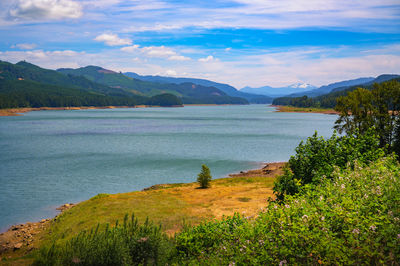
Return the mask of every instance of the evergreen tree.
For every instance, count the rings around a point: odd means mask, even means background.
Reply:
[[[212,177],[210,173],[210,169],[204,164],[203,163],[202,168],[201,172],[198,175],[197,181],[200,185],[201,188],[206,188],[210,187],[210,182],[212,178]]]

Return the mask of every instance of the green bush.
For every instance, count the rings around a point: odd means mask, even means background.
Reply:
[[[255,220],[249,220],[238,215],[224,220],[211,222],[195,227],[186,229],[176,237],[177,246],[180,263],[210,265],[277,265],[292,264],[308,265],[323,264],[356,265],[363,264],[374,265],[378,264],[397,265],[400,260],[400,168],[393,158],[379,160],[368,167],[362,167],[356,162],[354,166],[343,170],[337,169],[331,174],[332,179],[326,179],[314,187],[306,186],[302,194],[295,196],[287,196],[283,204],[271,203],[263,213]]]
[[[335,132],[330,139],[325,140],[323,137],[318,137],[317,132],[304,143],[302,141],[296,149],[296,154],[290,158],[288,165],[289,169],[285,170],[284,176],[279,177],[274,185],[274,191],[278,200],[282,200],[285,195],[293,195],[299,192],[302,186],[309,184],[317,184],[321,182],[321,179],[327,178],[331,178],[333,172],[336,167],[343,169],[348,165],[353,166],[355,159],[361,164],[365,165],[382,157],[385,155],[385,150],[379,147],[379,139],[374,133],[374,129],[372,128],[364,134],[358,134],[342,136],[337,136]]]
[[[210,170],[207,166],[203,164],[202,166],[202,170],[201,171],[198,175],[197,181],[199,184],[201,188],[206,188],[210,187],[210,182],[212,178],[211,173],[210,175]]]
[[[63,244],[54,244],[51,246],[41,248],[33,265],[123,265],[164,264],[169,261],[174,249],[173,243],[166,234],[162,232],[160,226],[155,226],[147,220],[144,224],[139,225],[133,214],[129,222],[127,214],[122,225],[117,224],[112,228],[107,225],[105,229],[101,231],[98,226],[96,229],[89,232],[82,232],[77,236]]]

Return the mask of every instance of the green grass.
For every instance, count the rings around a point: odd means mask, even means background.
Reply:
[[[134,213],[139,222],[144,222],[147,217],[156,224],[162,224],[162,229],[171,235],[180,230],[186,224],[198,224],[202,221],[211,219],[221,216],[216,209],[221,209],[228,201],[230,206],[224,209],[232,214],[236,208],[231,204],[240,204],[247,203],[252,199],[265,199],[272,195],[273,177],[235,177],[212,180],[210,189],[197,190],[198,183],[185,183],[158,185],[153,189],[119,194],[99,194],[86,201],[80,203],[64,212],[51,222],[51,226],[43,235],[43,243],[49,243],[53,241],[64,241],[76,235],[83,230],[87,230],[96,227],[99,223],[102,229],[108,224],[114,225],[117,220],[122,221],[125,215]],[[255,213],[258,208],[255,201],[249,211]],[[239,207],[246,209],[245,205]]]
[[[278,109],[279,112],[304,112],[309,113],[307,112],[314,113],[335,113],[335,110],[330,108],[324,108],[306,107],[308,108],[289,106],[279,106]]]

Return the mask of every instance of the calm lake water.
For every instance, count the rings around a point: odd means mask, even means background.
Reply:
[[[31,112],[18,117],[0,117],[0,231],[4,231],[9,225],[51,217],[57,213],[55,208],[65,203],[82,201],[101,193],[116,193],[138,190],[160,183],[190,182],[195,181],[203,163],[208,165],[214,178],[223,177],[231,173],[256,168],[263,162],[287,161],[300,141],[312,135],[317,130],[321,135],[330,136],[336,116],[319,114],[281,113],[274,112],[275,108],[264,105],[251,105],[247,106],[193,106],[181,108],[151,108]]]

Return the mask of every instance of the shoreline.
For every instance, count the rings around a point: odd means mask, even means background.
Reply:
[[[196,106],[221,106],[234,105],[232,104],[185,104],[181,105],[165,106],[147,105],[125,106],[91,106],[69,107],[26,107],[16,108],[0,109],[0,117],[3,116],[21,116],[25,113],[33,111],[59,110],[86,110],[103,109],[107,109],[130,108],[141,108],[162,107],[166,107],[164,108],[173,107]]]
[[[316,113],[333,115],[337,115],[340,113],[333,109],[317,108],[309,107],[311,108],[299,107],[288,106],[276,105],[271,105],[271,107],[275,107],[276,109],[275,113],[276,112],[280,112],[299,113]]]
[[[24,113],[30,112],[33,111],[54,110],[86,110],[101,109],[105,109],[126,108],[143,108],[147,106],[138,105],[136,106],[97,106],[99,107],[93,106],[69,107],[42,107],[32,108],[28,107],[24,108],[16,108],[4,109],[0,109],[0,116],[20,116]]]
[[[13,225],[4,232],[0,232],[0,255],[4,254],[9,255],[16,254],[19,252],[23,252],[28,253],[33,250],[38,248],[42,233],[51,226],[51,222],[53,221],[66,210],[70,210],[81,203],[67,203],[55,209],[60,211],[57,215],[51,218],[43,219],[37,222],[25,222],[27,223]],[[282,173],[282,169],[286,162],[271,162],[267,163],[262,163],[259,168],[229,174],[226,176],[221,178],[213,179],[215,181],[234,178],[250,178],[257,177],[268,178],[275,177]],[[175,184],[157,184],[134,192],[157,190],[167,188],[172,186]],[[183,183],[188,185],[196,182]]]

